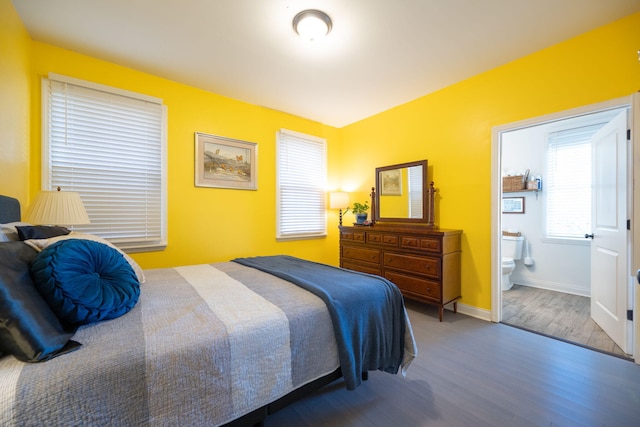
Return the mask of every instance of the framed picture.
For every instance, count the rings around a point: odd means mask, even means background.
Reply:
[[[196,132],[195,137],[195,185],[201,187],[207,187],[257,190],[257,144],[214,135]]]
[[[402,195],[402,169],[392,169],[390,170],[385,170],[380,172],[381,183],[380,194],[382,196],[398,196]]]
[[[507,197],[502,199],[502,213],[517,213],[521,214],[525,213],[525,197]]]

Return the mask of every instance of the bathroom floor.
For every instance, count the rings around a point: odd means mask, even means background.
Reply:
[[[514,284],[512,289],[502,292],[503,310],[503,323],[525,329],[559,339],[625,358],[629,357],[604,332],[590,317],[590,298],[531,287]]]

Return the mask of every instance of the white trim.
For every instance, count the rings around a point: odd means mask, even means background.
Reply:
[[[458,312],[478,319],[488,321],[492,321],[491,314],[490,310],[483,309],[466,304],[458,303]]]
[[[159,98],[122,89],[96,83],[75,78],[53,73],[49,73],[47,78],[60,82],[67,83],[88,88],[122,96],[144,101],[160,105],[163,105],[163,100]]]

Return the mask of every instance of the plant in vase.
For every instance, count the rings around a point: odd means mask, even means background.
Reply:
[[[369,208],[369,206],[367,202],[362,203],[356,202],[354,202],[353,206],[351,209],[354,214],[356,218],[356,223],[359,224],[364,224],[364,223],[367,219],[367,212]]]

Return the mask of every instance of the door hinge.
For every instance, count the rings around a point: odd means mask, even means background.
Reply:
[[[627,320],[632,321],[633,321],[633,310],[627,310]]]
[[[627,219],[627,230],[631,230],[631,220],[629,219]]]
[[[631,129],[628,129],[627,132],[627,140],[630,141],[631,139]]]

